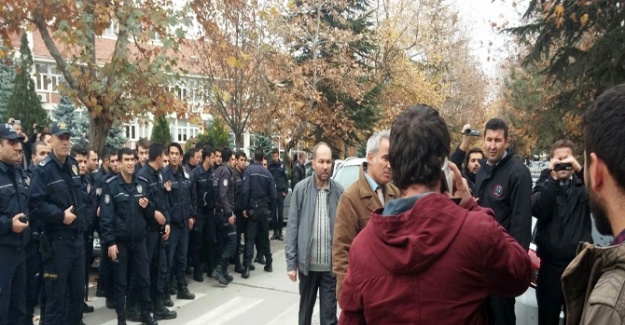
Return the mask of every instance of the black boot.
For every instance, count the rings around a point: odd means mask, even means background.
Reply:
[[[223,285],[227,285],[229,283],[224,273],[224,264],[226,264],[221,262],[219,263],[218,263],[214,270],[212,274],[213,277],[218,280],[219,283]]]
[[[93,306],[90,306],[85,302],[83,306],[83,313],[93,313],[94,311],[95,310]]]
[[[228,265],[226,262],[223,266],[223,270],[224,276],[227,280],[228,284],[229,283],[233,281],[233,277],[228,273]]]
[[[278,240],[280,241],[284,241],[284,238],[281,230],[280,232],[279,230],[278,235]]]
[[[172,295],[176,295],[177,293],[177,289],[176,291],[177,285],[177,284],[175,280],[172,280],[169,285],[169,294]]]
[[[251,264],[248,266],[250,271],[254,271],[255,269],[255,265],[254,267],[253,263],[249,263]]]
[[[142,311],[141,314],[141,318],[140,322],[146,325],[158,325],[158,322],[152,318],[152,317],[149,312],[145,311]]]
[[[171,311],[166,308],[164,304],[162,299],[158,299],[153,305],[154,313],[154,319],[157,320],[167,320],[174,319],[177,317],[177,313],[175,311]]]
[[[267,260],[266,264],[264,268],[264,271],[267,272],[271,272],[273,271],[272,266],[272,259],[270,256]]]
[[[248,266],[244,268],[244,272],[242,272],[242,278],[246,278],[245,279],[249,278],[250,274],[250,270],[249,266]]]
[[[165,294],[162,299],[163,305],[167,307],[173,307],[174,305],[174,304],[170,296],[171,295]]]
[[[122,311],[118,312],[117,313],[118,325],[127,325],[126,318],[126,316],[124,312]]]
[[[189,300],[193,300],[195,299],[195,295],[190,292],[186,286],[179,286],[177,292],[177,299]]]
[[[106,298],[105,303],[106,307],[109,309],[115,309],[114,299]]]
[[[138,302],[132,299],[127,299],[126,304],[126,316],[129,321],[134,322],[139,322],[140,320],[141,315],[140,314],[140,310]]]
[[[194,274],[193,279],[197,282],[203,282],[204,279],[203,276],[201,272],[199,273],[194,271]]]
[[[271,236],[271,240],[276,240],[280,237],[278,237],[278,233],[275,229],[273,232],[272,238]]]

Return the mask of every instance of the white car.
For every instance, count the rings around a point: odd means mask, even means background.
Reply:
[[[343,161],[339,164],[335,164],[338,166],[332,176],[332,179],[337,182],[346,190],[350,185],[358,180],[360,167],[366,160],[365,158],[349,157]]]

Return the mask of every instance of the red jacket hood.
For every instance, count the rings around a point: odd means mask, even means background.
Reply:
[[[382,215],[380,210],[373,212],[369,223],[373,228],[375,242],[371,243],[375,257],[392,273],[415,273],[426,269],[442,256],[453,241],[466,219],[468,214],[467,210],[459,207],[445,195],[433,193],[417,200],[411,209],[395,215]]]

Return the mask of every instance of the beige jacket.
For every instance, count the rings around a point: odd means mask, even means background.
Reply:
[[[371,188],[364,174],[364,164],[360,168],[359,177],[357,181],[346,189],[340,199],[337,209],[334,234],[333,239],[332,256],[333,270],[337,280],[336,287],[337,300],[339,299],[348,265],[349,250],[353,241],[356,236],[367,224],[370,218],[371,212],[383,208],[382,203],[375,192]],[[400,192],[398,188],[391,184],[387,184],[385,190],[385,202],[400,197]]]
[[[585,242],[580,248],[581,251],[565,270],[562,277],[563,291],[566,303],[567,317],[567,325],[588,324],[596,325],[607,324],[625,324],[625,245],[605,247],[597,247]]]

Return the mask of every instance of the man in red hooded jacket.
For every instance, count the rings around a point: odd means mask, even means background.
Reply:
[[[401,189],[402,198],[391,202],[383,209],[372,213],[370,221],[354,240],[349,255],[349,266],[340,300],[342,311],[339,324],[487,324],[482,305],[488,296],[518,296],[528,288],[531,278],[531,263],[527,252],[497,223],[491,210],[477,206],[458,168],[453,164],[449,164],[454,177],[454,197],[461,198],[459,205],[451,200],[448,193],[443,193],[445,178],[441,168],[450,151],[450,135],[446,123],[436,110],[428,106],[418,105],[409,108],[398,117],[391,128],[389,159],[393,173],[393,182]]]

